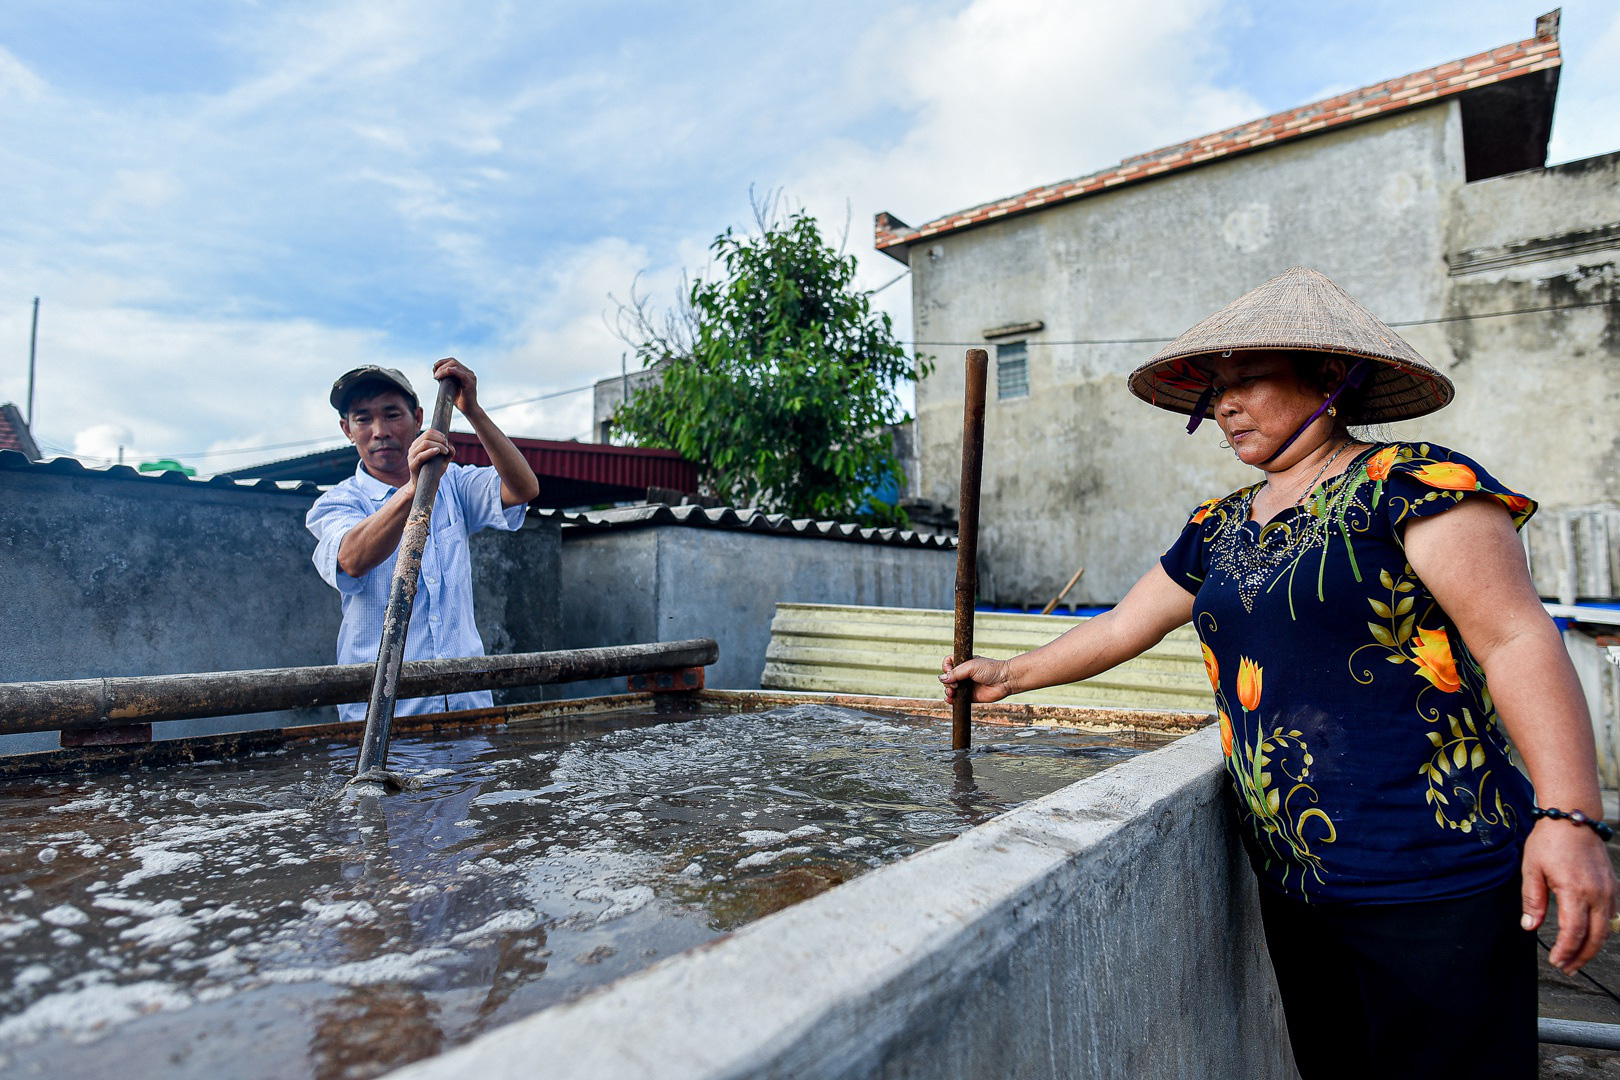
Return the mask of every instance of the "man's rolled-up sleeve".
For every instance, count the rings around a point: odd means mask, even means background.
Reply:
[[[306,526],[317,539],[312,561],[323,580],[343,594],[350,595],[359,593],[363,586],[362,580],[348,575],[339,568],[338,555],[343,539],[352,528],[368,516],[368,510],[356,501],[335,492],[329,492],[317,500],[306,515]]]
[[[502,505],[501,480],[498,472],[493,467],[451,466],[469,534],[485,528],[515,531],[522,526],[527,510],[527,503],[507,508]]]

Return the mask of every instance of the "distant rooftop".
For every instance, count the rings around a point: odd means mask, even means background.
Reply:
[[[541,492],[533,504],[537,507],[561,508],[643,499],[652,487],[693,494],[698,490],[697,467],[672,450],[522,438],[511,439],[541,480]],[[327,486],[353,475],[360,459],[352,445],[262,464],[234,469],[219,475],[232,479],[302,480]],[[490,459],[475,434],[453,431],[449,433],[459,464],[490,465]]]
[[[954,535],[937,535],[896,528],[875,528],[831,520],[795,519],[754,509],[711,508],[692,505],[651,504],[588,512],[568,512],[555,508],[530,508],[529,516],[558,522],[565,536],[665,526],[741,531],[816,539],[895,546],[949,549],[957,543]],[[0,474],[15,472],[66,479],[133,483],[153,491],[175,488],[225,490],[266,495],[291,495],[311,499],[320,494],[321,487],[306,479],[234,478],[221,474],[208,479],[193,478],[175,470],[153,475],[124,465],[87,467],[72,457],[55,457],[47,461],[33,461],[17,451],[0,449]]]
[[[660,526],[674,526],[769,533],[807,538],[947,550],[956,547],[956,537],[897,528],[876,528],[828,520],[794,519],[782,514],[769,514],[757,509],[709,508],[693,505],[642,505],[592,512],[560,515],[566,535],[605,531],[618,531]]]
[[[13,403],[0,403],[0,450],[13,450],[23,454],[32,460],[38,460],[40,456],[39,450],[19,409]]]
[[[1471,181],[1544,165],[1560,59],[1558,10],[1539,17],[1533,38],[1372,85],[1134,157],[1096,173],[1037,188],[912,227],[885,211],[876,215],[875,247],[902,262],[909,262],[908,246],[917,242],[1193,167],[1465,94],[1463,121],[1467,179]]]

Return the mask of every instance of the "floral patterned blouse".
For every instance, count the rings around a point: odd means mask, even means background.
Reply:
[[[1315,487],[1301,505],[1284,510],[1263,527],[1249,518],[1259,484],[1201,504],[1161,563],[1172,579],[1195,595],[1194,619],[1216,700],[1222,743],[1252,863],[1263,882],[1295,898],[1318,903],[1392,903],[1460,897],[1499,884],[1515,872],[1530,805],[1530,784],[1510,759],[1485,678],[1448,617],[1407,562],[1401,538],[1409,520],[1444,512],[1471,495],[1497,498],[1521,527],[1536,510],[1533,501],[1499,484],[1472,460],[1437,445],[1404,443],[1369,447],[1341,474]]]

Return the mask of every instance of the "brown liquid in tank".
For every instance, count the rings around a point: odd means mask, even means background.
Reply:
[[[587,732],[507,732],[396,742],[390,767],[424,776],[422,789],[377,799],[343,792],[356,753],[353,744],[306,743],[250,759],[0,786],[0,1076],[370,1077],[437,1052],[703,942],[1078,779],[1135,752],[1096,735],[998,728],[978,730],[968,769],[949,754],[949,724],[882,718],[844,708],[800,706],[754,715],[715,715],[677,723],[626,717]]]

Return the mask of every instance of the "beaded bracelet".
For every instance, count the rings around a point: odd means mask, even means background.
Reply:
[[[1566,812],[1554,807],[1543,808],[1539,807],[1532,807],[1532,817],[1536,819],[1547,818],[1568,820],[1575,824],[1590,827],[1606,842],[1614,837],[1614,829],[1603,821],[1589,817],[1579,810]]]

